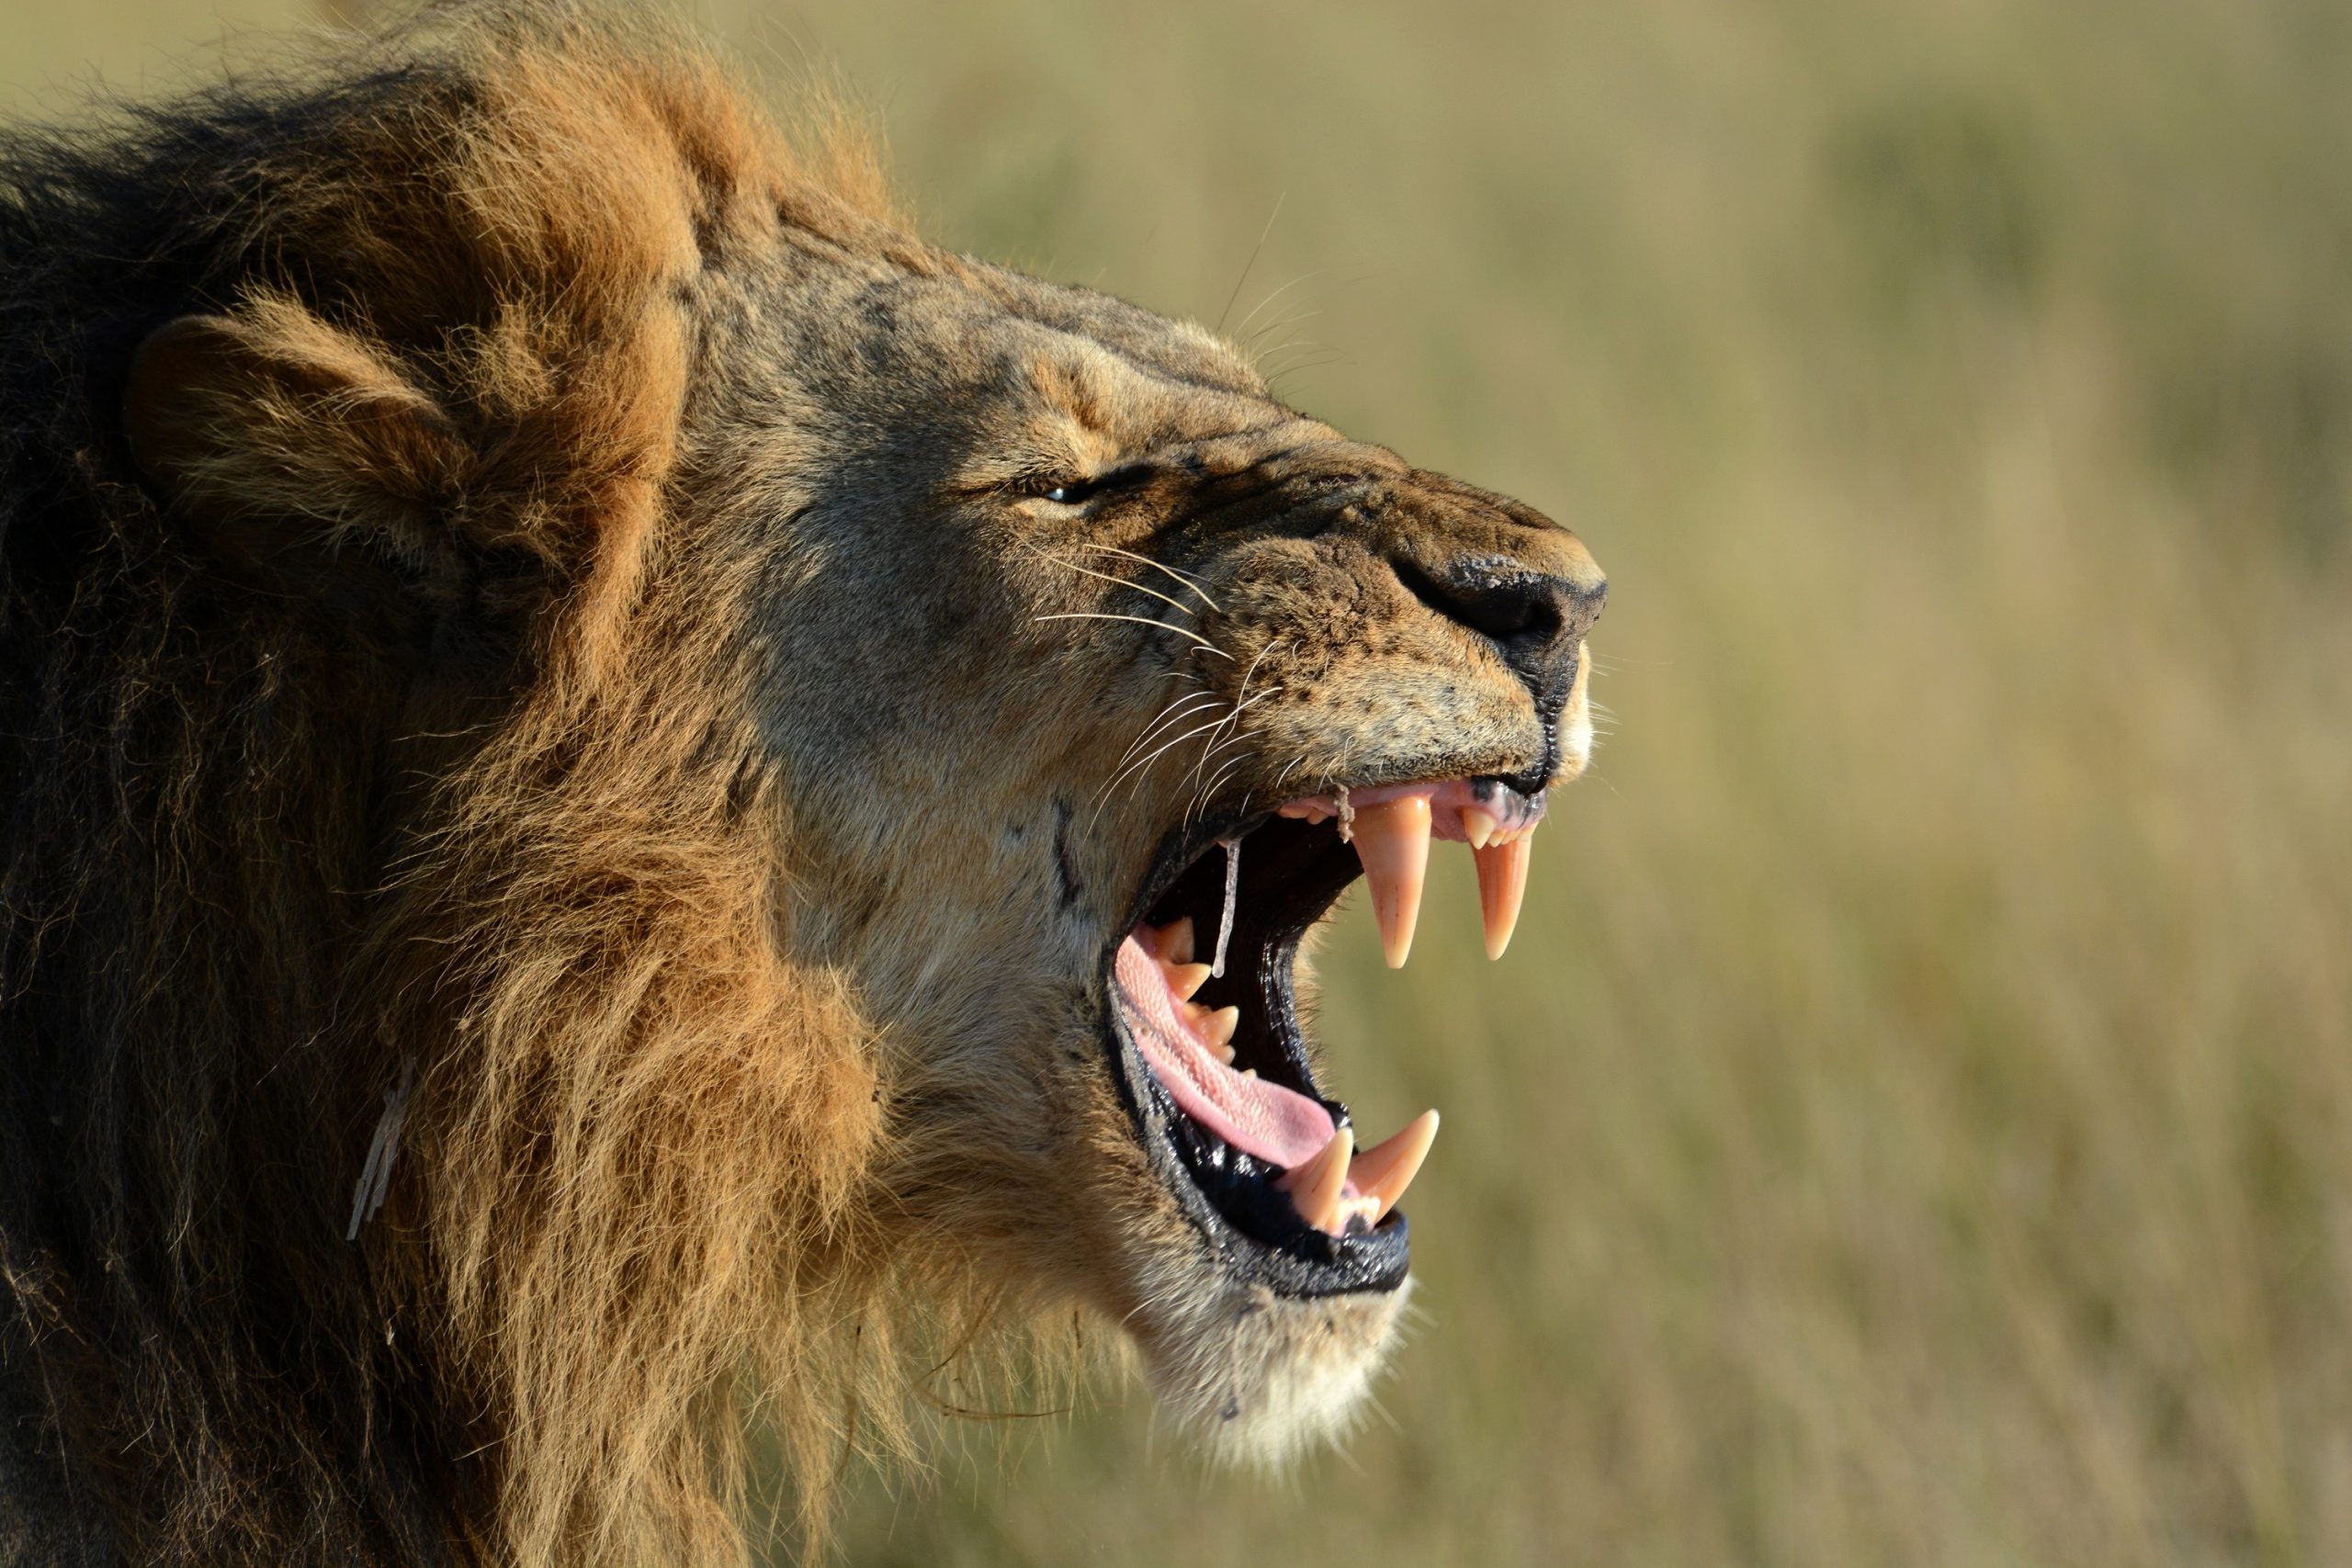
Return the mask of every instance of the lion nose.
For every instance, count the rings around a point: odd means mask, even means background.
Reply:
[[[1607,581],[1596,566],[1573,578],[1516,569],[1487,559],[1430,570],[1407,560],[1396,563],[1399,575],[1426,606],[1491,642],[1508,665],[1526,682],[1541,705],[1564,699],[1577,673],[1577,650],[1606,602]]]

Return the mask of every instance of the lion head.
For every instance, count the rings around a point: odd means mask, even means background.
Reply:
[[[1403,1191],[1436,1122],[1363,1139],[1316,1066],[1296,1000],[1301,939],[1365,874],[1392,964],[1405,961],[1432,837],[1476,855],[1491,952],[1508,939],[1546,790],[1585,765],[1585,642],[1604,583],[1574,536],[1521,504],[1424,470],[1283,405],[1244,355],[1205,330],[933,248],[909,235],[854,139],[784,139],[692,51],[565,11],[527,9],[426,25],[303,81],[228,90],[84,138],[17,136],[6,155],[0,640],[8,666],[0,993],[8,1040],[0,1223],[14,1303],[7,1383],[45,1434],[16,1468],[56,1475],[125,1551],[209,1561],[678,1558],[730,1551],[746,1382],[812,1488],[909,1381],[905,1345],[1091,1314],[1128,1335],[1177,1419],[1233,1453],[1274,1456],[1342,1420],[1388,1343],[1408,1279]]]

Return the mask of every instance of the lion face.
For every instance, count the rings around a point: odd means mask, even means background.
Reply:
[[[790,942],[799,956],[849,973],[890,1043],[884,1089],[898,1138],[877,1178],[928,1246],[1034,1299],[1082,1299],[1127,1329],[1165,1403],[1225,1449],[1265,1457],[1333,1427],[1367,1383],[1407,1293],[1408,1224],[1394,1204],[1435,1133],[1435,1115],[1362,1139],[1316,1067],[1295,1000],[1302,936],[1367,871],[1391,964],[1406,961],[1430,837],[1465,843],[1477,858],[1491,953],[1507,942],[1548,786],[1581,773],[1590,744],[1583,640],[1604,599],[1602,574],[1572,534],[1521,504],[1428,472],[1280,405],[1241,356],[1206,333],[1101,297],[959,262],[927,273],[862,267],[786,249],[714,288],[708,352],[728,367],[688,415],[706,515],[769,537],[751,614],[760,728],[794,805]]]

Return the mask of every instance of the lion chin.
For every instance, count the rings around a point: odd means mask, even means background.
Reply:
[[[1581,773],[1590,746],[1586,644],[1606,582],[1574,534],[1521,502],[1420,468],[1279,402],[1245,355],[1204,329],[932,247],[910,233],[861,142],[778,133],[695,49],[628,14],[535,4],[442,7],[303,76],[239,83],[82,132],[10,134],[0,197],[0,1559],[207,1564],[739,1561],[756,1412],[816,1540],[845,1456],[893,1449],[996,1354],[1049,1356],[1085,1322],[1125,1336],[1175,1422],[1234,1460],[1273,1463],[1344,1428],[1395,1340],[1412,1281],[1404,1197],[1438,1134],[1434,1111],[1363,1137],[1303,1018],[1303,953],[1340,897],[1362,883],[1392,966],[1410,955],[1431,846],[1473,856],[1489,955],[1509,944],[1551,790]]]
[[[1140,1337],[1152,1369],[1151,1385],[1165,1408],[1214,1455],[1224,1461],[1277,1470],[1312,1447],[1340,1438],[1353,1427],[1411,1292],[1409,1278],[1392,1290],[1305,1301],[1284,1297],[1266,1286],[1239,1286],[1204,1301],[1192,1296],[1170,1321],[1157,1321]]]

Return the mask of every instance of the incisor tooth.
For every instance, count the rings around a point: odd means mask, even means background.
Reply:
[[[1354,1157],[1349,1173],[1359,1191],[1376,1201],[1371,1222],[1376,1224],[1395,1205],[1416,1177],[1432,1144],[1439,1126],[1439,1114],[1432,1109],[1422,1113],[1389,1139]]]
[[[1170,989],[1179,1000],[1190,1000],[1211,976],[1211,966],[1205,964],[1165,964],[1163,972]]]
[[[1479,885],[1487,953],[1490,960],[1500,958],[1513,933],[1523,898],[1532,845],[1529,839],[1522,837],[1473,851]]]
[[[1391,969],[1404,966],[1412,942],[1424,885],[1431,829],[1431,808],[1427,795],[1411,795],[1360,807],[1355,811],[1353,841],[1370,883],[1375,918],[1379,926],[1385,960]]]
[[[1341,1199],[1353,1150],[1353,1130],[1344,1125],[1337,1129],[1330,1140],[1320,1151],[1277,1179],[1276,1186],[1292,1197],[1295,1207],[1306,1224],[1328,1234],[1340,1235]]]
[[[1188,915],[1159,930],[1157,944],[1159,957],[1170,964],[1187,964],[1193,961],[1195,942],[1193,920]]]
[[[1497,831],[1499,818],[1481,807],[1473,806],[1463,807],[1460,814],[1465,838],[1474,849],[1485,848]]]

